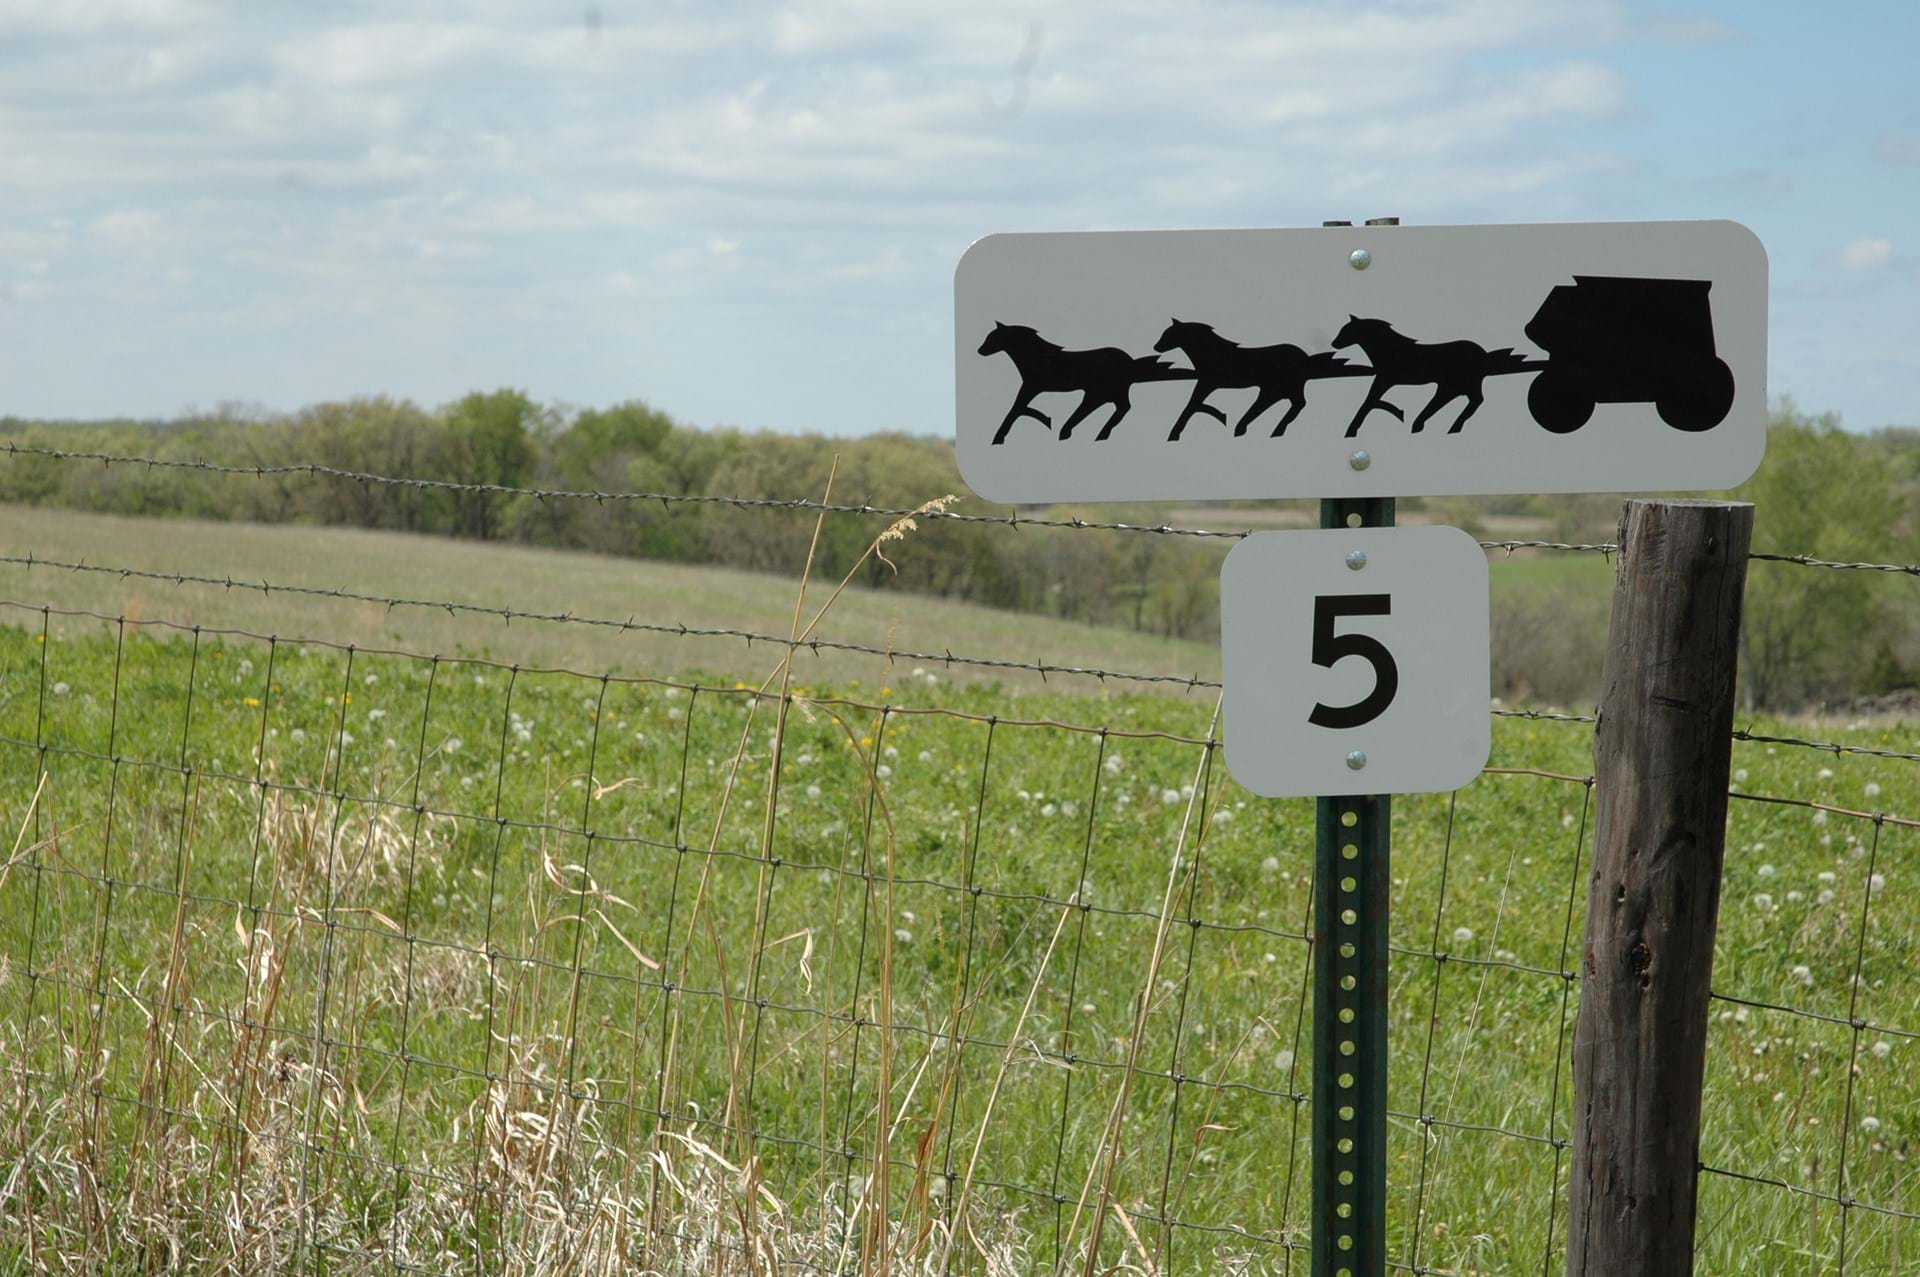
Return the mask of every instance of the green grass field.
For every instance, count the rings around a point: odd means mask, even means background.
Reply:
[[[1088,1231],[1074,1215],[1132,1057],[1112,1198],[1099,1258],[1127,1272],[1287,1272],[1283,1241],[1305,1243],[1310,1017],[1302,1014],[1313,805],[1254,799],[1230,783],[1207,748],[1211,697],[963,680],[873,658],[799,672],[769,816],[777,700],[753,695],[779,653],[706,648],[698,665],[598,637],[565,656],[587,675],[511,669],[462,657],[512,632],[418,618],[397,635],[338,605],[270,622],[275,632],[404,646],[419,657],[53,619],[13,608],[0,629],[0,825],[12,850],[0,881],[0,1254],[11,1269],[265,1271],[299,1262],[329,1271],[609,1271],[616,1252],[659,1272],[750,1271],[742,1254],[705,1248],[752,1238],[786,1270],[874,1271],[883,1234],[899,1270],[936,1270],[946,1219],[965,1219],[953,1266],[970,1271],[1044,1270]],[[1915,764],[1744,742],[1735,746],[1737,790],[1822,804],[1733,803],[1714,985],[1720,993],[1832,1017],[1714,1004],[1702,1161],[1812,1191],[1704,1177],[1699,1273],[1837,1272],[1861,1274],[1912,1270],[1920,1077],[1920,1030],[1919,918],[1908,902],[1920,832],[1843,812],[1920,813]],[[1584,905],[1590,730],[1580,724],[1496,719],[1493,768],[1459,795],[1395,800],[1390,1208],[1395,1260],[1458,1274],[1557,1271],[1571,1090],[1566,1057]],[[328,584],[433,571],[432,589],[498,599],[497,572],[588,611],[541,556],[413,567],[346,533],[269,551],[248,531],[235,550],[280,556],[270,575]],[[5,580],[5,597],[108,611],[177,617],[205,595],[34,572]],[[1179,662],[1084,628],[1057,637],[1062,656],[1165,670]],[[1022,618],[1017,643],[963,621],[935,622],[987,653],[1025,655],[1054,634]],[[1910,729],[1826,723],[1819,731],[1858,744],[1910,750]],[[666,607],[731,606],[690,576]],[[1164,960],[1149,967],[1178,851]],[[154,536],[108,548],[178,563]],[[752,620],[784,629],[769,585]],[[873,617],[848,613],[842,631],[871,642]],[[883,599],[918,626],[924,600]],[[1136,1043],[1132,1009],[1144,986],[1151,1007]],[[606,563],[628,583],[658,568]]]

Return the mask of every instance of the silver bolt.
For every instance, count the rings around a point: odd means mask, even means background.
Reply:
[[[1367,756],[1364,751],[1353,750],[1346,757],[1346,762],[1349,769],[1357,771],[1363,769],[1367,763]]]
[[[1368,556],[1364,550],[1355,549],[1349,552],[1345,559],[1346,564],[1350,570],[1358,571],[1364,568],[1368,561]]]
[[[1356,471],[1364,471],[1371,465],[1371,455],[1365,450],[1357,450],[1350,455],[1349,462],[1351,468]]]
[[[1370,252],[1365,249],[1355,249],[1350,253],[1349,258],[1350,265],[1357,270],[1366,270],[1370,265],[1372,260]]]

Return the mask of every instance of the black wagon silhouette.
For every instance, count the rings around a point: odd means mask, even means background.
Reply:
[[[1550,356],[1528,392],[1529,410],[1538,424],[1552,433],[1571,433],[1586,424],[1598,403],[1651,402],[1664,423],[1683,432],[1703,432],[1720,424],[1731,409],[1736,387],[1731,369],[1716,354],[1709,300],[1710,280],[1574,275],[1574,284],[1555,287],[1524,330],[1527,337]]]

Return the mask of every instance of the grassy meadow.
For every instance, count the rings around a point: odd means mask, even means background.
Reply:
[[[1088,1184],[1111,1184],[1097,1255],[1102,1271],[1305,1273],[1311,1020],[1305,985],[1313,807],[1241,792],[1209,747],[1213,697],[960,671],[852,655],[799,659],[787,699],[757,693],[780,659],[773,648],[549,627],[10,568],[0,578],[0,823],[10,849],[0,882],[0,1271],[1033,1272],[1080,1253],[1092,1228]],[[1920,919],[1910,904],[1920,831],[1849,813],[1920,815],[1920,772],[1912,762],[1736,743],[1736,790],[1798,801],[1733,803],[1714,986],[1729,999],[1714,1003],[1702,1162],[1807,1192],[1709,1174],[1702,1179],[1701,1274],[1906,1273],[1919,1261]],[[1395,800],[1389,1193],[1396,1262],[1467,1275],[1559,1271],[1578,952],[1586,897],[1588,725],[1496,718],[1491,772],[1456,794]],[[792,581],[359,533],[217,528],[2,510],[6,543],[108,563],[217,564],[221,573],[615,616],[649,615],[785,632]],[[848,593],[828,624],[858,642],[1182,673],[1218,670],[1209,649],[933,602]],[[1752,723],[1872,747],[1912,750],[1910,725]],[[280,640],[42,615],[39,603],[290,636]]]

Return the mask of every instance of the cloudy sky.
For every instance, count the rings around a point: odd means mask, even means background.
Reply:
[[[470,389],[515,384],[542,399],[589,405],[640,396],[691,422],[837,431],[951,431],[951,267],[971,239],[996,230],[1308,224],[1389,214],[1417,223],[1732,217],[1757,230],[1772,258],[1771,389],[1860,427],[1920,422],[1920,95],[1913,90],[1920,5],[1896,0],[1387,0],[1193,5],[1176,0],[793,0],[789,3],[350,0],[0,0],[0,414],[164,416],[233,399],[287,409],[325,398],[381,392],[437,404]]]

